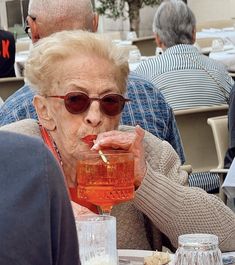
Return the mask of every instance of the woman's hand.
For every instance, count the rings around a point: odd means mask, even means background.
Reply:
[[[135,186],[139,186],[146,172],[146,164],[144,156],[144,149],[143,145],[144,131],[141,127],[137,125],[134,132],[124,132],[116,130],[105,132],[98,135],[94,145],[93,144],[92,150],[100,150],[109,148],[126,150],[133,153],[134,157],[135,182]]]
[[[72,207],[73,211],[74,217],[76,220],[79,216],[88,214],[91,215],[95,215],[95,213],[94,213],[85,207],[82,206],[72,201],[71,202]]]

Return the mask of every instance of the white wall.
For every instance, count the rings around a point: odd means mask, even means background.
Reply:
[[[198,22],[214,20],[221,20],[235,18],[235,0],[188,0],[188,4],[194,13]]]

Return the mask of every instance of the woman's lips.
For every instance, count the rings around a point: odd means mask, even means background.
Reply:
[[[96,141],[97,135],[88,135],[80,139],[82,140],[82,141],[91,147],[93,146],[94,142],[95,139]]]

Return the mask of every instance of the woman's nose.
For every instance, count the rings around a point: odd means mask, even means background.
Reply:
[[[100,106],[98,101],[93,101],[90,106],[86,114],[85,121],[85,122],[93,127],[96,127],[101,125],[102,123],[103,115],[100,110]]]

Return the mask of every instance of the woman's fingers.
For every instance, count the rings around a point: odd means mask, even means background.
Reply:
[[[141,149],[143,144],[143,141],[145,133],[144,129],[142,129],[138,124],[135,128],[135,137],[131,147],[132,149],[134,148]]]
[[[108,133],[103,133],[99,134],[92,148],[92,150],[98,150],[104,148],[108,148],[108,147],[116,149],[118,148],[122,149],[127,150],[130,148],[134,141],[135,137],[135,133],[131,132],[111,131],[107,134]]]

